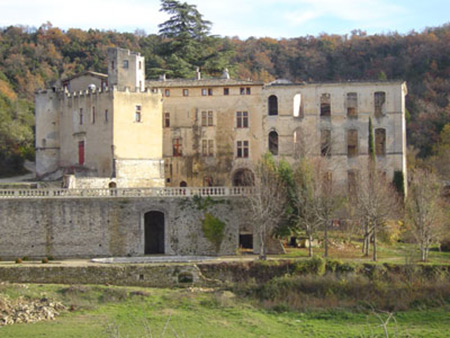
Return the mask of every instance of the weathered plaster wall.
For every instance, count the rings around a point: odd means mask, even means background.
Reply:
[[[13,199],[0,201],[0,226],[2,233],[0,240],[0,257],[4,258],[53,256],[58,257],[84,257],[144,255],[145,242],[144,237],[144,216],[147,211],[162,211],[165,216],[165,255],[231,255],[237,252],[239,237],[239,229],[243,227],[244,218],[240,198],[214,199],[218,202],[206,210],[225,223],[224,238],[217,253],[214,244],[203,236],[202,221],[205,211],[198,208],[191,198],[150,198],[101,198],[55,199]]]

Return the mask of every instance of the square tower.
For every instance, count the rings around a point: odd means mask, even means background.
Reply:
[[[108,48],[108,78],[109,86],[116,86],[120,89],[127,87],[133,90],[137,88],[141,91],[143,91],[145,87],[145,58],[138,53],[132,52],[126,49],[116,48]]]

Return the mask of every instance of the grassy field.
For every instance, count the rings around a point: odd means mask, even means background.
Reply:
[[[386,314],[369,311],[351,311],[347,309],[319,310],[302,312],[292,311],[266,311],[255,302],[236,295],[229,291],[208,289],[162,289],[101,286],[31,285],[2,284],[0,288],[2,294],[8,297],[48,298],[62,301],[69,309],[54,321],[31,324],[17,324],[0,328],[0,337],[172,337],[292,337],[296,336],[311,337],[383,337],[383,330],[379,316],[386,318]],[[450,329],[450,318],[448,305],[434,308],[415,309],[394,314],[395,321],[391,320],[388,326],[389,333],[398,337],[447,337]]]

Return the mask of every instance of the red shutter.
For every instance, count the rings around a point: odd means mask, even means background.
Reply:
[[[79,141],[78,146],[78,161],[79,165],[84,165],[85,159],[85,146],[84,141]]]

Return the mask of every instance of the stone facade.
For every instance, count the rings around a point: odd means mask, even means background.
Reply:
[[[158,81],[145,81],[144,59],[139,54],[114,47],[108,51],[108,75],[89,72],[63,81],[61,86],[38,93],[36,97],[36,146],[37,176],[44,176],[62,167],[66,173],[74,173],[78,181],[80,176],[101,178],[97,181],[91,179],[75,185],[108,187],[111,183],[119,187],[154,186],[228,186],[241,184],[243,173],[251,171],[264,152],[271,151],[275,156],[293,162],[304,154],[325,157],[334,183],[346,185],[349,176],[368,156],[368,120],[372,117],[379,166],[391,179],[395,171],[401,171],[406,177],[405,83],[400,81],[294,84],[287,81],[277,81],[267,84],[256,82],[230,79],[226,70],[221,78],[206,79],[198,71],[195,80],[169,80],[163,77]]]
[[[136,198],[104,197],[100,198],[38,198],[0,199],[0,226],[2,233],[0,240],[0,258],[5,258],[54,256],[58,258],[77,257],[138,256],[154,253],[173,255],[234,255],[239,246],[239,232],[244,231],[251,231],[241,208],[242,202],[240,197],[216,198],[207,210],[200,210],[201,199],[177,197],[156,197]],[[204,235],[203,222],[206,211],[224,223],[223,238],[218,247]],[[255,249],[259,245],[254,243]]]

